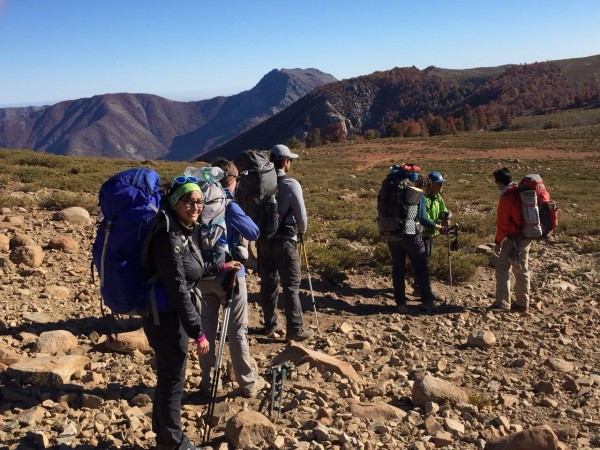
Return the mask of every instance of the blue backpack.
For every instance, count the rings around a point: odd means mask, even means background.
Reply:
[[[145,168],[135,168],[123,171],[109,178],[101,187],[99,194],[99,204],[101,211],[101,221],[98,226],[96,237],[92,249],[93,262],[100,276],[100,292],[106,306],[115,314],[146,314],[150,284],[144,273],[142,257],[144,242],[159,210],[162,198],[159,175],[153,170]]]

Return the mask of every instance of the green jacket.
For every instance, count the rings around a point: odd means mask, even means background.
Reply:
[[[426,196],[426,212],[429,219],[437,224],[441,224],[446,217],[448,211],[445,205],[445,203],[440,193],[439,193],[434,196]],[[437,230],[426,229],[423,233],[424,237],[428,238],[432,238],[440,234]]]

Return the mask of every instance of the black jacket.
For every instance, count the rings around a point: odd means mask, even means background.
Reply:
[[[169,305],[178,315],[183,327],[190,338],[196,339],[203,333],[199,313],[192,300],[192,290],[199,279],[205,276],[216,276],[221,270],[219,266],[213,263],[203,261],[199,250],[191,238],[193,229],[186,229],[170,211],[163,211],[156,220],[162,221],[149,244],[148,254],[149,268],[153,273],[158,273],[158,281],[165,289]]]

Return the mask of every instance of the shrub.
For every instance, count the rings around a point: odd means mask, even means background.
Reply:
[[[61,210],[65,208],[76,206],[81,207],[92,213],[93,212],[97,211],[98,205],[97,207],[98,202],[97,197],[92,195],[82,195],[81,193],[75,192],[56,191],[48,195],[45,195],[40,198],[38,202],[39,206],[48,210]]]
[[[335,284],[340,284],[347,280],[346,270],[356,267],[363,258],[364,254],[357,250],[352,249],[337,240],[327,246],[321,245],[313,246],[312,248],[306,247],[309,254],[309,263],[320,276],[325,281]]]
[[[380,134],[379,130],[373,129],[369,129],[364,132],[364,138],[367,140],[378,139],[381,137]]]
[[[590,253],[596,253],[600,252],[600,241],[589,241],[582,244],[581,251],[583,253],[589,254]]]
[[[552,120],[547,122],[543,125],[543,129],[558,129],[563,127],[563,125],[561,122],[554,120]]]

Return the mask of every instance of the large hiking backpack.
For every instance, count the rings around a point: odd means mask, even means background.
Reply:
[[[277,196],[277,188],[278,182],[276,169],[265,153],[257,150],[246,150],[239,155],[234,162],[240,172],[236,192],[236,201],[242,209],[259,227],[260,235],[259,240],[269,239],[275,235],[279,228],[279,218]]]
[[[216,263],[223,263],[226,259],[226,255],[230,253],[227,236],[225,217],[227,206],[231,201],[227,196],[224,190],[218,182],[208,182],[200,184],[203,195],[204,207],[200,216],[200,221],[199,246],[204,261],[210,261]]]
[[[379,233],[383,240],[392,242],[401,240],[405,236],[409,236],[417,234],[421,231],[421,227],[417,219],[420,199],[423,195],[423,191],[411,185],[411,183],[408,179],[397,173],[391,172],[384,180],[378,195],[378,219],[377,221]]]
[[[521,209],[524,222],[522,232],[523,236],[533,239],[545,239],[552,234],[558,224],[558,208],[556,203],[550,199],[550,194],[546,187],[540,175],[536,174],[527,174],[520,182],[518,188],[519,195],[521,202]]]
[[[92,249],[93,262],[100,276],[100,291],[105,305],[115,314],[143,314],[146,310],[149,286],[142,265],[142,250],[144,242],[160,207],[161,200],[160,181],[159,175],[154,170],[143,168],[135,168],[123,171],[109,178],[101,187],[99,194],[99,204],[101,212],[101,220],[98,226],[96,236]]]

